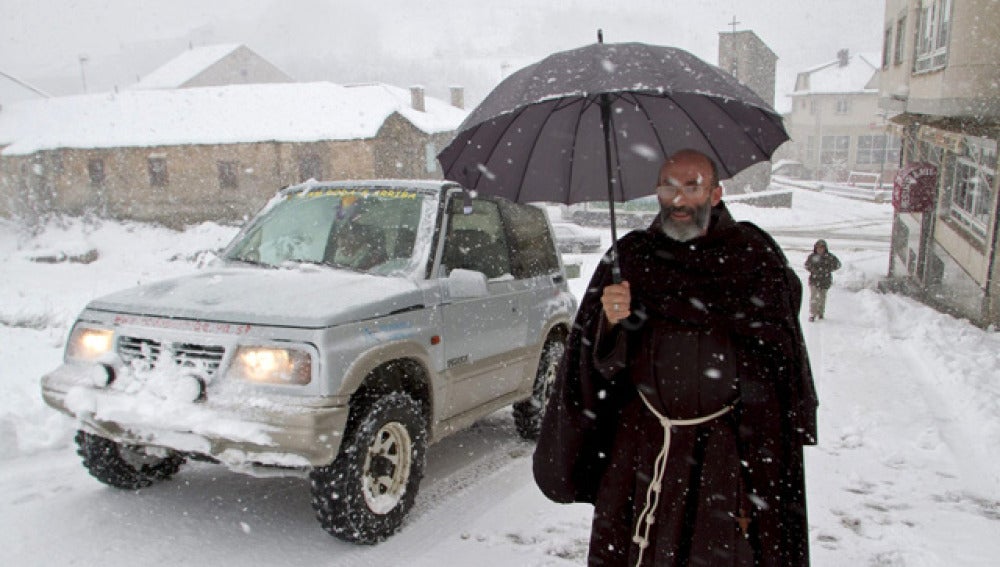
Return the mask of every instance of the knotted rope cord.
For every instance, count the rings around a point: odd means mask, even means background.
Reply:
[[[655,520],[655,512],[658,505],[671,439],[671,427],[675,425],[682,426],[699,425],[720,417],[732,410],[733,406],[726,406],[719,410],[706,416],[696,418],[680,420],[673,420],[659,413],[651,404],[643,393],[639,392],[640,397],[648,409],[656,416],[664,430],[664,438],[663,443],[654,463],[654,472],[646,493],[646,503],[636,522],[633,542],[639,546],[639,554],[635,566],[640,567],[645,549],[648,547],[650,529]]]

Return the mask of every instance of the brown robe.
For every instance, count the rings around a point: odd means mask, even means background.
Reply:
[[[589,565],[635,565],[640,549],[632,540],[663,438],[662,426],[636,393],[641,390],[657,411],[672,419],[697,418],[731,405],[734,410],[703,425],[673,427],[663,486],[642,564],[655,566],[734,565],[808,566],[809,560],[802,445],[816,443],[816,397],[798,318],[802,287],[774,240],[751,224],[734,222],[723,203],[714,208],[708,235],[683,243],[665,237],[656,221],[648,230],[629,233],[618,242],[623,279],[630,281],[634,312],[641,315],[642,324],[607,328],[600,302],[601,290],[611,281],[609,265],[600,265],[582,302],[548,404],[534,461],[535,479],[545,495],[558,502],[589,502],[595,505]],[[736,519],[742,510],[752,520],[745,534]]]

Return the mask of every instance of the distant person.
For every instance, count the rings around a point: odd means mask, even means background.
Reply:
[[[808,281],[810,290],[810,312],[809,321],[814,322],[816,318],[824,319],[827,290],[832,286],[832,273],[841,267],[841,263],[837,257],[829,252],[826,241],[821,239],[814,244],[813,252],[806,258],[805,266],[810,274]]]
[[[752,224],[734,221],[724,204],[715,163],[700,151],[684,150],[671,155],[662,165],[655,189],[661,212],[649,228],[629,233],[617,242],[623,282],[614,284],[609,261],[599,264],[583,298],[548,400],[533,464],[536,481],[545,495],[556,502],[587,502],[595,505],[587,565],[610,567],[752,566],[805,567],[809,565],[809,542],[802,446],[815,443],[817,401],[799,319],[803,287],[773,238]]]

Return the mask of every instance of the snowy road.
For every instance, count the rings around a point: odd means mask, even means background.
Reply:
[[[78,306],[79,286],[100,292],[110,275],[73,276],[33,270],[78,269],[22,263],[23,251],[0,248],[0,260],[12,268],[0,280],[3,297],[24,298],[20,304],[0,303],[0,526],[0,565],[39,566],[72,564],[117,567],[140,565],[213,565],[220,567],[259,565],[389,566],[565,566],[585,563],[590,508],[550,504],[535,488],[530,475],[531,445],[518,439],[507,409],[432,447],[418,503],[401,532],[378,547],[358,547],[339,542],[322,531],[312,515],[306,479],[248,478],[208,464],[190,463],[172,480],[135,493],[110,489],[89,478],[67,441],[72,426],[39,405],[36,376],[56,364],[66,322]],[[830,246],[845,264],[836,274],[825,321],[804,324],[820,399],[820,445],[806,450],[813,565],[821,567],[866,566],[996,566],[1000,560],[1000,461],[993,450],[1000,442],[1000,335],[935,312],[906,298],[876,293],[873,284],[886,270],[890,208],[807,194],[789,212],[737,208],[733,213],[774,231],[793,265],[800,267],[818,232],[829,230],[846,234]],[[106,266],[126,281],[154,278],[177,266],[116,264],[115,256],[136,257],[125,244],[103,244]],[[174,236],[128,231],[130,242],[149,237],[165,259],[179,253]],[[36,305],[51,325],[29,330],[1,322],[32,318],[22,305]],[[589,274],[598,256],[583,255],[583,274]],[[575,294],[584,292],[585,278],[571,281]],[[63,306],[59,297],[74,297]]]

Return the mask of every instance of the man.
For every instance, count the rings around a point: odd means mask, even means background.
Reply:
[[[647,230],[628,233],[618,244],[623,282],[614,284],[607,263],[597,269],[581,305],[547,407],[534,460],[535,478],[545,495],[558,502],[589,502],[595,505],[589,556],[589,565],[711,566],[748,565],[806,566],[809,560],[802,446],[816,443],[816,397],[798,318],[802,287],[774,240],[752,224],[735,222],[722,202],[716,167],[707,156],[687,149],[669,157],[660,170],[657,193],[662,212]]]

